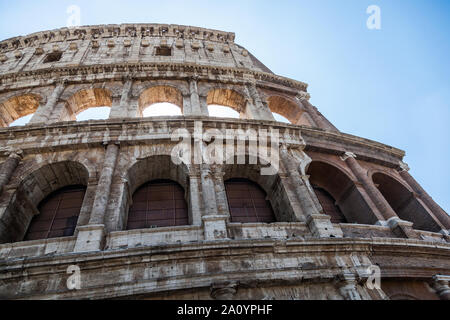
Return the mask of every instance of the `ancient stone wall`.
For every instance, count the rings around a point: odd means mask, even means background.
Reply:
[[[448,296],[450,218],[415,181],[402,161],[405,152],[383,144],[340,132],[310,103],[306,84],[275,75],[243,48],[234,43],[234,34],[198,28],[169,25],[117,25],[55,30],[7,40],[0,43],[0,298],[69,299],[73,298],[214,299],[384,299],[400,297],[443,298]],[[226,153],[225,160],[243,156],[245,163],[174,163],[171,156],[181,140],[172,138],[181,130],[193,138],[192,147],[207,148],[211,143],[194,136],[199,126],[203,130],[280,133],[278,139],[271,134],[266,143],[276,145],[278,170],[270,175],[263,175],[264,160],[252,164],[250,140],[244,142],[244,149],[236,149],[241,138],[233,139],[234,156]],[[189,218],[189,225],[128,230],[127,223],[135,192],[145,183],[161,179],[175,181],[183,190]],[[57,238],[23,241],[32,220],[40,214],[40,204],[54,192],[69,185],[83,185],[86,189],[74,235]],[[271,223],[243,223],[233,221],[225,181],[235,178],[246,179],[260,186],[273,210],[276,222]],[[148,105],[167,101],[181,108],[182,116],[143,118],[143,111]],[[76,114],[99,105],[111,107],[110,117],[105,120],[75,122]],[[325,190],[346,221],[333,223],[325,205],[316,195],[317,187]],[[212,103],[227,106],[240,113],[240,119],[209,117],[208,108]],[[67,288],[68,268],[74,265],[81,271],[81,290]],[[381,268],[381,288],[372,289],[367,284],[374,266]],[[30,123],[21,127],[8,127],[14,120],[33,113]],[[272,112],[285,116],[292,124],[276,122]]]

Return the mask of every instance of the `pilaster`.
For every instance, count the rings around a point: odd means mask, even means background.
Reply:
[[[49,97],[45,106],[39,106],[29,123],[32,124],[41,123],[45,123],[52,119],[53,114],[61,96],[65,89],[65,81],[64,80],[57,82],[55,87],[50,97]]]
[[[8,156],[8,157],[5,162],[1,165],[0,170],[0,196],[2,192],[5,185],[7,185],[9,181],[20,162],[23,157],[23,151],[19,149],[15,149],[7,148],[4,150],[4,154]]]
[[[399,168],[399,172],[402,177],[406,182],[413,190],[423,202],[430,210],[436,218],[445,228],[442,233],[447,234],[447,236],[450,231],[450,217],[432,198],[421,186],[413,177],[409,172],[410,169],[408,165],[400,161]]]
[[[306,176],[301,176],[298,170],[298,166],[296,164],[292,155],[291,156],[286,145],[282,143],[280,153],[282,163],[288,174],[289,179],[291,179],[291,185],[293,186],[298,199],[307,224],[313,235],[322,238],[337,237],[339,238],[343,236],[342,230],[331,223],[331,217],[322,213],[319,209],[317,203],[312,199],[312,195],[309,191],[305,182]]]

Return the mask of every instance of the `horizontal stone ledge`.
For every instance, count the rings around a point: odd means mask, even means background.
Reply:
[[[1,52],[8,49],[13,50],[28,47],[34,47],[34,45],[27,45],[23,40],[32,39],[36,39],[40,44],[45,43],[49,43],[57,41],[73,41],[109,38],[131,37],[134,38],[141,34],[153,29],[155,33],[152,33],[149,37],[157,38],[166,37],[171,37],[178,38],[180,31],[182,35],[186,30],[186,33],[193,32],[197,33],[196,38],[200,37],[200,40],[208,40],[214,42],[225,43],[234,42],[236,33],[201,27],[171,24],[145,23],[126,23],[124,24],[108,24],[85,26],[78,26],[71,28],[66,27],[50,30],[41,31],[26,35],[14,37],[0,41],[0,45],[5,48]],[[162,29],[166,30],[164,36],[159,33]],[[205,33],[214,37],[211,37],[203,38]],[[12,43],[18,43],[18,48],[12,46]],[[79,34],[84,35],[83,39],[79,39]],[[224,40],[219,40],[221,35]],[[51,34],[55,37],[50,37]],[[32,44],[32,41],[27,42]]]
[[[450,257],[450,243],[439,244],[410,239],[380,238],[364,239],[334,238],[332,239],[309,239],[305,240],[293,239],[252,239],[209,241],[200,241],[196,243],[184,243],[154,246],[131,248],[120,250],[105,251],[88,253],[67,253],[56,256],[48,257],[42,256],[17,259],[8,263],[7,269],[16,265],[20,267],[31,267],[37,264],[41,265],[72,264],[82,261],[86,262],[99,261],[118,260],[140,256],[171,255],[172,259],[176,259],[179,253],[182,259],[187,252],[201,253],[204,258],[206,252],[217,257],[217,252],[227,255],[234,251],[238,252],[253,248],[265,249],[273,253],[274,246],[284,246],[289,249],[289,252],[303,254],[308,253],[315,254],[320,253],[326,255],[337,253],[362,252],[373,254],[397,254],[402,253],[411,255],[416,254],[426,254],[432,256],[436,255],[440,257],[444,255]]]
[[[0,93],[5,81],[11,80],[17,83],[22,78],[35,78],[41,81],[48,79],[54,84],[54,75],[58,75],[58,78],[65,78],[68,84],[77,76],[95,75],[100,74],[103,79],[111,81],[110,74],[114,79],[121,80],[130,73],[134,74],[133,78],[137,80],[155,78],[160,79],[165,78],[163,71],[171,72],[169,77],[174,78],[180,77],[185,78],[194,75],[198,76],[200,80],[209,80],[218,81],[209,77],[209,73],[218,73],[229,74],[235,77],[237,73],[242,75],[237,77],[242,82],[248,82],[248,75],[256,80],[272,82],[290,87],[296,88],[302,91],[307,91],[308,86],[306,83],[265,72],[242,68],[216,66],[187,63],[128,63],[104,64],[81,66],[70,66],[56,67],[49,69],[40,69],[34,70],[0,74]],[[155,76],[150,75],[152,71],[158,72]],[[139,75],[139,72],[145,72],[145,75]],[[173,72],[179,73],[178,77]]]
[[[88,145],[98,142],[106,137],[106,132],[109,140],[115,139],[126,145],[133,145],[146,140],[151,140],[163,137],[166,141],[170,133],[177,129],[185,128],[192,133],[196,121],[201,121],[204,129],[217,129],[218,119],[221,124],[220,128],[224,125],[230,129],[235,129],[241,125],[243,130],[252,129],[256,130],[263,129],[269,130],[271,128],[280,130],[280,138],[284,140],[284,135],[288,133],[288,140],[297,137],[297,139],[304,138],[307,144],[306,150],[313,147],[309,142],[311,136],[327,139],[332,138],[348,149],[360,148],[357,153],[358,157],[365,160],[381,161],[369,153],[364,155],[364,149],[375,150],[379,153],[395,158],[392,163],[386,162],[392,166],[398,166],[398,160],[404,156],[404,151],[368,139],[360,138],[343,133],[327,132],[319,129],[270,121],[263,121],[247,119],[218,118],[185,116],[175,116],[173,117],[160,117],[155,119],[137,118],[131,118],[100,120],[81,122],[62,122],[46,125],[48,126],[30,125],[22,127],[0,128],[0,140],[7,140],[7,145],[12,147],[19,146],[27,153],[39,152],[45,148],[40,143],[31,141],[33,137],[40,137],[57,134],[56,143],[52,144],[51,148],[66,145]],[[336,149],[325,151],[338,154],[342,153],[338,145]],[[92,140],[86,139],[86,135],[93,135]],[[26,137],[28,146],[21,140]],[[147,132],[151,127],[153,131]],[[63,142],[64,138],[68,141]]]

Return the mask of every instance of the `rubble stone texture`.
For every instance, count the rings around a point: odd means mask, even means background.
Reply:
[[[450,218],[414,179],[403,162],[404,152],[389,146],[341,132],[310,103],[306,83],[275,75],[249,52],[234,42],[234,33],[177,25],[125,24],[82,27],[41,32],[0,42],[0,298],[9,299],[440,299],[449,299],[450,251]],[[171,139],[171,134],[183,128],[192,133],[199,124],[205,129],[280,130],[280,170],[272,176],[261,176],[262,164],[174,164],[169,157],[178,142]],[[173,227],[127,230],[127,220],[134,193],[140,186],[155,179],[171,179],[184,189],[189,212],[189,225]],[[74,236],[23,242],[32,218],[40,214],[39,204],[53,192],[70,185],[84,185],[86,190]],[[232,221],[224,182],[233,178],[246,178],[258,184],[266,193],[277,220],[273,223],[237,223]],[[183,116],[144,118],[141,114],[148,105],[167,101],[181,108]],[[75,122],[76,115],[90,107],[111,106],[110,118],[106,120]],[[241,119],[221,119],[208,117],[208,104],[225,105],[237,111]],[[80,290],[68,288],[68,267],[80,267]],[[345,219],[332,224],[327,207],[338,207]],[[33,113],[30,123],[21,127],[8,127],[12,121]],[[381,288],[370,286],[374,281],[371,265],[381,269]],[[332,200],[326,206],[316,195],[317,188],[324,189]],[[283,114],[292,124],[277,123],[271,112]]]

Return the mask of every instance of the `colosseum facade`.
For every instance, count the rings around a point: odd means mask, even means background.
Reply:
[[[329,299],[335,300],[450,299],[450,217],[409,174],[403,151],[380,143],[341,132],[310,103],[307,84],[274,74],[247,50],[234,42],[234,33],[177,25],[127,24],[66,28],[18,37],[0,42],[0,298],[7,299]],[[173,136],[182,131],[192,135],[189,144],[194,150],[189,159],[218,141],[194,134],[198,128],[219,134],[227,131],[269,133],[266,142],[278,151],[278,167],[270,176],[261,173],[272,164],[266,159],[252,156],[250,133],[231,138],[232,156],[220,163],[173,161],[173,151],[181,141]],[[166,101],[180,108],[182,116],[143,117],[144,108]],[[110,108],[109,119],[76,122],[76,116],[87,109],[101,106]],[[239,113],[239,118],[215,118],[209,116],[209,105],[228,106]],[[9,127],[13,121],[34,114],[26,126]],[[272,113],[283,115],[290,123],[277,122]],[[73,275],[79,275],[78,282],[72,283]]]

